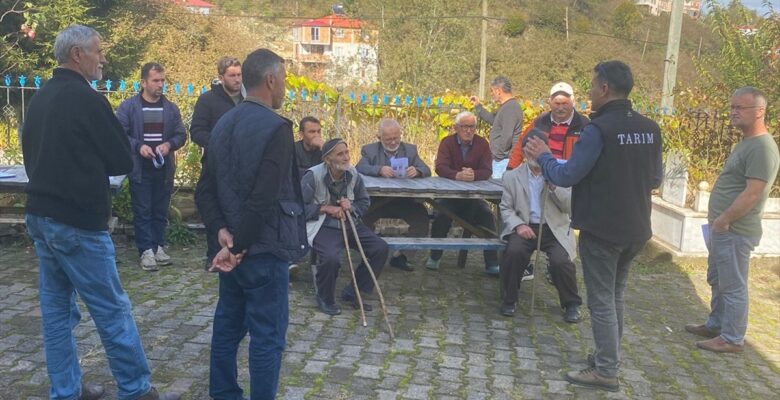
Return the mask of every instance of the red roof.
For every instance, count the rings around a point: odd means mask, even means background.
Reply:
[[[208,8],[212,8],[216,6],[215,5],[202,0],[174,0],[174,3],[190,7]]]
[[[356,19],[350,19],[345,16],[336,14],[331,15],[316,19],[312,19],[294,24],[297,26],[316,27],[329,27],[353,29],[361,29],[365,25],[363,21]]]

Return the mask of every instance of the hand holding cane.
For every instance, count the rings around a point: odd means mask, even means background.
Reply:
[[[353,286],[360,310],[363,326],[366,327],[367,325],[366,318],[361,295],[357,285],[355,273],[353,264],[351,258],[346,227],[346,222],[344,218],[341,218],[339,225],[341,226],[344,240],[345,250],[347,255],[352,282]],[[355,236],[355,240],[358,241],[357,236]]]
[[[380,304],[389,333],[391,340],[394,340],[394,335],[392,327],[389,321],[388,315],[383,295],[380,287],[375,275],[365,254],[357,232],[356,226],[350,212],[346,212],[346,216],[351,226],[354,237],[363,260],[372,279],[380,300]]]

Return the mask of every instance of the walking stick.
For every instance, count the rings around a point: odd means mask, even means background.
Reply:
[[[343,218],[340,222],[344,239],[345,248],[347,255],[353,286],[358,302],[360,310],[363,326],[366,327],[367,325],[366,318],[361,295],[357,285],[355,273],[354,268],[352,261],[349,247],[348,242],[347,232],[345,222],[346,222]],[[358,241],[357,236],[354,240]]]
[[[545,182],[542,190],[541,199],[541,212],[539,226],[539,231],[537,235],[537,243],[534,263],[534,267],[537,268],[539,267],[539,260],[541,251],[541,247],[543,226],[545,222],[545,205],[548,195],[546,182]],[[536,283],[537,279],[533,279],[532,281],[531,296],[530,315],[532,318],[534,314],[535,298],[535,291]]]
[[[381,289],[368,260],[365,254],[357,232],[356,226],[350,212],[347,212],[346,214],[352,229],[356,243],[357,243],[359,251],[373,281],[380,300],[380,304],[389,333],[391,340],[394,340],[394,335],[392,327],[389,321],[388,315],[383,295]]]

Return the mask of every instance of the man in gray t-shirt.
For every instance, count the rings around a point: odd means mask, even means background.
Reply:
[[[753,87],[746,87],[737,90],[731,97],[730,117],[732,125],[742,132],[742,140],[735,146],[714,186],[709,203],[709,240],[707,244],[709,251],[707,279],[712,288],[711,312],[704,325],[688,324],[686,331],[711,339],[697,342],[696,346],[702,349],[717,352],[743,352],[748,313],[748,294],[747,283],[750,252],[758,245],[762,235],[761,216],[764,205],[778,172],[780,157],[777,144],[768,132],[765,120],[767,101],[763,93]]]
[[[491,125],[489,140],[493,160],[492,167],[492,178],[499,180],[507,168],[512,145],[517,142],[523,127],[523,113],[519,104],[513,95],[511,82],[506,77],[498,76],[491,83],[491,95],[494,101],[501,104],[495,113],[488,112],[482,106],[478,97],[472,95],[471,100],[475,107],[475,113],[482,120]]]

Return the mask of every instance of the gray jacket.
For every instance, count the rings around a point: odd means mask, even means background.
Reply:
[[[511,98],[499,106],[498,110],[494,113],[489,112],[480,105],[475,106],[475,111],[479,118],[491,125],[489,137],[490,147],[494,161],[499,161],[509,158],[512,147],[517,141],[523,127],[523,112],[519,104],[515,98]]]
[[[530,223],[529,181],[528,177],[529,169],[527,163],[523,163],[517,168],[506,172],[501,179],[504,188],[500,205],[500,210],[504,227],[500,237],[504,239],[513,232],[518,225]],[[549,194],[544,206],[544,218],[557,240],[564,248],[572,261],[577,257],[575,237],[570,225],[571,188],[556,187],[555,191],[543,190],[543,194]]]
[[[361,150],[361,158],[356,167],[357,171],[362,174],[375,177],[379,176],[379,172],[382,166],[391,166],[390,160],[387,156],[380,141],[363,146]],[[431,177],[431,170],[418,155],[416,146],[412,144],[401,142],[397,151],[396,157],[407,157],[409,166],[415,167],[418,171],[421,177]]]

